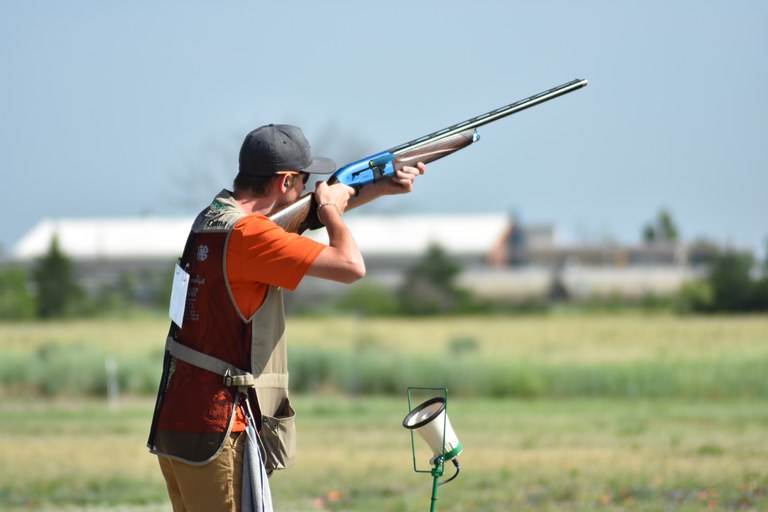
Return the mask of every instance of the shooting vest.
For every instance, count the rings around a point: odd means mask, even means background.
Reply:
[[[219,454],[232,428],[238,405],[248,417],[252,403],[258,415],[251,418],[259,428],[267,470],[282,469],[293,463],[295,456],[295,415],[288,397],[288,377],[286,347],[284,332],[285,321],[281,289],[270,285],[263,303],[250,318],[243,317],[232,295],[226,273],[226,248],[232,229],[245,214],[228,191],[222,191],[196,219],[186,244],[180,265],[190,276],[182,329],[172,323],[167,340],[162,375],[148,445],[151,452],[193,464],[207,464]]]

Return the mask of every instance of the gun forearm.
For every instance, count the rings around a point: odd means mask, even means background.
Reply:
[[[395,157],[393,164],[395,169],[400,169],[406,166],[415,166],[418,162],[429,163],[444,157],[468,146],[479,139],[479,135],[476,130],[470,129],[438,140],[420,145],[394,153]]]
[[[426,172],[426,166],[421,161],[411,166],[404,166],[394,171],[394,174],[386,176],[372,183],[363,186],[358,189],[358,195],[350,200],[348,204],[347,209],[358,207],[382,196],[408,193],[413,190],[415,179]]]

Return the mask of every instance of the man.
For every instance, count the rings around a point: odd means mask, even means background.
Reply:
[[[331,185],[319,180],[315,185],[316,217],[328,229],[328,245],[283,230],[266,216],[297,200],[304,190],[310,173],[327,174],[336,170],[332,160],[313,156],[301,129],[288,125],[267,125],[248,133],[239,152],[239,169],[232,192],[224,190],[196,217],[176,273],[188,282],[182,322],[170,324],[161,382],[148,443],[151,453],[157,453],[174,511],[202,511],[271,510],[271,497],[265,473],[290,466],[295,456],[294,413],[288,397],[288,380],[281,287],[294,290],[305,275],[347,283],[356,281],[366,274],[363,258],[341,215],[346,211],[383,195],[411,192],[415,178],[426,170],[423,164],[404,168],[391,177],[356,190],[339,183]]]

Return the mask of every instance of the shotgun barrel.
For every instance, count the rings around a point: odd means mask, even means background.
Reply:
[[[417,148],[435,141],[458,133],[476,129],[481,126],[495,121],[584,87],[589,83],[586,79],[575,79],[569,82],[529,97],[453,125],[394,147],[387,151],[396,155],[402,152]]]
[[[341,167],[328,180],[329,184],[340,182],[358,189],[363,186],[394,174],[395,170],[408,165],[414,165],[419,162],[429,163],[466,147],[479,139],[476,128],[579,89],[587,85],[587,79],[575,79],[569,82],[442,129]],[[270,219],[287,231],[300,233],[307,229],[314,229],[322,226],[316,219],[316,205],[311,192],[300,197],[297,201],[270,215]]]

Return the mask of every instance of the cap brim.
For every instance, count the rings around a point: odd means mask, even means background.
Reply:
[[[332,160],[328,158],[320,157],[313,157],[312,161],[309,166],[300,170],[303,172],[313,174],[329,174],[333,172],[337,169],[336,163]]]

